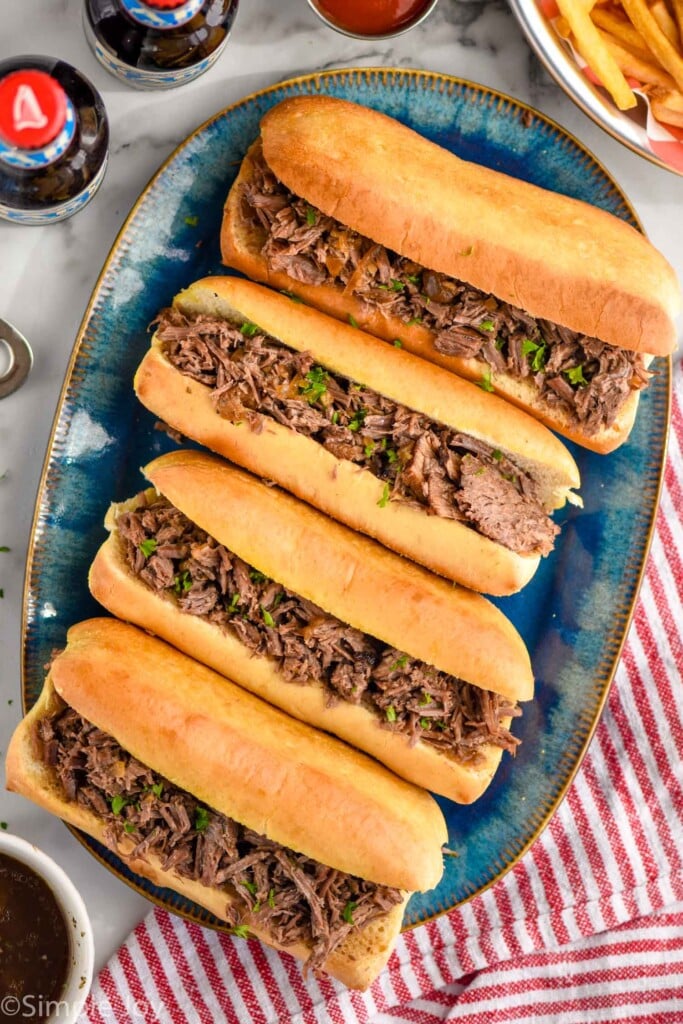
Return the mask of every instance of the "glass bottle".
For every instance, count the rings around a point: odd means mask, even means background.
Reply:
[[[104,176],[107,161],[109,136],[107,116],[100,96],[92,85],[77,69],[59,59],[41,56],[23,56],[0,61],[0,218],[24,224],[39,225],[63,220],[83,208],[96,192]]]
[[[166,89],[187,83],[202,74],[215,62],[225,45],[237,12],[238,0],[85,0],[84,21],[86,35],[95,55],[105,68],[121,80],[135,87],[146,89]]]

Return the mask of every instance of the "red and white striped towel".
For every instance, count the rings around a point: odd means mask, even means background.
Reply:
[[[683,371],[676,367],[672,432],[661,505],[646,577],[607,707],[577,778],[548,828],[521,861],[496,885],[455,912],[403,935],[384,973],[366,994],[353,993],[328,980],[303,980],[297,963],[258,944],[214,933],[155,909],[137,928],[96,980],[80,1024],[169,1021],[208,1024],[212,1022],[349,1022],[426,1024],[445,1019],[470,1024],[506,1023],[563,1024],[610,1021],[662,1024],[683,1022],[683,466]]]

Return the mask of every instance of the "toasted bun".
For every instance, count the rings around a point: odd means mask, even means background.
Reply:
[[[422,265],[467,282],[529,312],[617,346],[655,355],[669,355],[677,345],[674,319],[680,308],[680,290],[673,268],[639,231],[615,216],[583,202],[552,192],[459,158],[387,116],[341,99],[319,96],[289,98],[266,113],[261,124],[264,157],[274,173],[292,191],[337,220]]]
[[[209,388],[182,375],[167,360],[157,338],[136,373],[135,389],[144,405],[179,431],[262,476],[274,480],[311,504],[439,573],[476,590],[498,595],[512,594],[526,584],[536,571],[540,555],[514,553],[460,522],[439,517],[400,502],[382,503],[385,482],[348,460],[341,460],[314,440],[264,415],[265,428],[256,434],[246,422],[233,424],[216,413]],[[236,321],[253,320],[267,332],[298,351],[308,351],[320,363],[445,424],[491,443],[531,472],[539,482],[547,510],[563,505],[579,481],[577,466],[565,447],[540,424],[502,401],[402,351],[382,345],[376,339],[256,285],[231,278],[208,278],[191,286],[177,297],[176,304],[184,313],[204,312]]]
[[[252,829],[323,863],[369,880],[409,890],[434,888],[442,874],[441,846],[447,835],[443,816],[433,799],[350,747],[295,720],[169,646],[128,624],[105,618],[84,621],[69,629],[67,649],[51,664],[51,678],[59,695],[83,716],[114,737],[132,755],[208,805]]]
[[[63,707],[63,702],[55,692],[52,679],[49,675],[39,700],[17,728],[11,740],[6,759],[6,774],[7,788],[28,798],[46,810],[86,833],[121,857],[133,872],[150,880],[157,886],[171,888],[205,908],[220,919],[225,918],[226,909],[236,898],[229,888],[221,889],[211,888],[178,875],[174,871],[162,868],[160,858],[152,853],[147,859],[130,857],[134,842],[125,835],[118,845],[113,842],[101,819],[80,804],[66,800],[54,771],[43,762],[39,754],[36,728],[39,721]],[[350,934],[325,962],[325,971],[351,988],[364,989],[370,985],[386,964],[400,930],[408,894],[404,902],[391,909],[385,916]],[[254,922],[249,932],[274,948],[283,950],[301,959],[306,959],[311,951],[303,943],[286,947],[279,945],[268,932]]]
[[[271,271],[261,253],[266,233],[243,216],[241,188],[253,175],[253,155],[262,149],[260,139],[249,150],[226,202],[221,233],[222,261],[254,279],[293,293],[311,305],[344,321],[352,316],[362,328],[387,341],[400,338],[406,350],[477,383],[491,369],[485,361],[440,353],[433,346],[433,332],[417,324],[408,326],[400,319],[373,308],[335,284],[310,285],[295,280],[283,272]],[[603,454],[612,451],[626,440],[634,423],[639,400],[639,391],[634,391],[625,402],[613,424],[589,436],[572,419],[566,410],[547,404],[532,381],[496,371],[491,381],[496,393],[583,447]],[[605,213],[580,202],[580,208],[620,225],[647,247],[646,251],[668,268],[663,280],[670,292],[672,271],[657,251],[629,226]],[[656,334],[650,351],[664,355],[675,346],[675,327],[670,319],[666,333]],[[356,224],[356,229],[378,241],[383,240],[369,229],[374,216]],[[550,194],[555,199],[565,199],[521,182],[515,183],[542,195],[544,203]],[[493,283],[479,286],[501,298],[506,298]],[[626,337],[616,330],[614,344],[627,349]],[[503,279],[506,283],[515,279],[515,288],[520,284],[507,268]],[[562,322],[555,310],[542,315],[555,322]],[[484,249],[474,248],[467,258],[468,265]],[[437,269],[433,258],[418,261],[431,269]],[[464,280],[469,280],[465,273],[441,270]],[[566,247],[554,246],[561,259],[566,255]],[[467,163],[469,168],[488,174],[497,174]],[[482,259],[486,274],[495,265]],[[578,309],[583,310],[582,292],[578,289]],[[395,250],[410,255],[399,246],[391,245]],[[604,332],[587,331],[602,338]],[[542,292],[550,300],[552,290]],[[534,281],[546,280],[536,274]],[[367,208],[376,209],[373,201]],[[499,175],[506,182],[513,180]]]
[[[437,646],[446,663],[472,668],[472,657],[488,656],[490,672],[482,671],[488,687],[500,686],[512,697],[530,698],[533,682],[526,649],[502,615],[475,594],[456,591],[420,570],[411,576],[411,566],[363,538],[358,538],[303,505],[300,524],[289,521],[294,501],[213,460],[191,454],[186,462],[181,453],[163,457],[147,469],[160,491],[169,480],[169,490],[176,496],[200,487],[207,501],[220,503],[216,515],[200,513],[199,525],[225,543],[226,531],[238,546],[226,545],[244,558],[250,524],[258,520],[258,540],[271,553],[268,575],[311,600],[334,615],[331,605],[353,614],[357,628],[368,610],[373,621],[384,617],[384,628],[402,650],[411,650],[415,642],[425,652]],[[462,804],[477,799],[492,780],[503,752],[492,744],[483,751],[483,761],[475,767],[463,764],[423,741],[411,747],[406,735],[383,728],[367,708],[341,700],[328,707],[324,685],[312,679],[307,685],[292,684],[282,677],[273,658],[254,656],[235,635],[202,618],[183,612],[172,597],[154,592],[129,571],[115,524],[118,513],[140,503],[135,499],[111,508],[107,518],[111,536],[101,547],[90,569],[90,591],[112,614],[144,627],[295,717],[334,734],[367,753],[405,779]],[[483,651],[473,633],[476,626],[468,612],[494,613]],[[401,614],[404,607],[413,608],[423,578],[438,585],[433,595],[423,589],[421,618]],[[340,594],[333,583],[352,577],[351,587]],[[325,566],[326,583],[315,569],[318,561]],[[439,615],[450,625],[436,632]],[[306,545],[302,544],[299,530],[306,532]],[[387,607],[386,594],[391,593],[394,601]],[[349,537],[361,543],[348,545]],[[465,616],[459,608],[462,595]],[[185,499],[177,507],[188,508]]]

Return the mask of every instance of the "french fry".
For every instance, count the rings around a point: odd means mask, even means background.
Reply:
[[[679,32],[679,38],[683,44],[683,0],[671,0],[671,5],[675,19],[677,23]]]
[[[557,0],[559,11],[570,25],[578,49],[601,83],[611,95],[619,109],[626,110],[637,105],[637,98],[629,86],[623,74],[601,35],[589,17],[582,0]]]
[[[555,20],[555,31],[564,39],[568,39],[571,35],[571,27],[564,17],[560,16]]]
[[[674,89],[676,84],[673,78],[669,75],[657,64],[650,57],[650,60],[643,59],[638,55],[633,53],[618,40],[603,31],[603,38],[612,55],[623,73],[638,80],[643,83],[655,85],[667,90]]]
[[[653,90],[650,97],[651,101],[651,109],[654,117],[661,122],[678,127],[683,128],[683,94],[677,91],[661,92],[658,90]]]
[[[650,12],[664,34],[674,48],[679,49],[679,35],[677,26],[666,5],[663,0],[655,0],[650,7]]]
[[[621,0],[622,5],[631,21],[644,39],[647,45],[664,69],[669,72],[676,82],[679,88],[683,90],[683,57],[666,37],[648,8],[644,0]]]
[[[593,10],[591,16],[592,20],[599,28],[603,29],[620,41],[633,53],[646,60],[654,59],[652,54],[642,37],[625,16],[611,9],[600,7]]]

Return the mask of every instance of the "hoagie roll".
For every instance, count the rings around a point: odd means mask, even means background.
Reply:
[[[481,795],[496,771],[504,750],[514,753],[518,741],[509,733],[510,719],[520,713],[517,703],[533,697],[533,674],[524,642],[503,614],[480,595],[456,588],[278,490],[207,454],[179,451],[158,458],[143,470],[155,488],[111,508],[106,520],[111,534],[99,551],[88,575],[92,593],[111,613],[143,626],[294,716],[333,733],[366,752],[408,780],[458,802],[469,803]]]
[[[566,447],[539,423],[494,396],[422,360],[258,285],[233,278],[206,278],[181,293],[161,315],[152,345],[135,375],[136,393],[145,406],[176,430],[281,486],[350,526],[447,577],[479,591],[500,595],[516,592],[533,576],[541,557],[551,551],[558,528],[549,513],[571,499],[580,479],[576,465]]]
[[[680,308],[680,287],[671,266],[643,235],[615,216],[590,205],[460,159],[383,114],[337,98],[312,96],[289,98],[268,111],[226,202],[221,239],[224,262],[259,281],[290,291],[323,311],[361,326],[389,342],[398,337],[408,350],[470,379],[482,382],[564,435],[597,452],[609,452],[626,440],[635,419],[640,391],[647,386],[651,357],[669,355],[677,345],[674,319]]]
[[[447,839],[443,817],[432,798],[336,740],[297,722],[149,635],[111,618],[81,622],[69,631],[67,648],[53,660],[42,696],[16,730],[7,753],[7,786],[91,835],[122,857],[133,871],[194,900],[237,928],[289,952],[354,987],[366,987],[383,967],[398,931],[408,891],[437,884],[442,870],[441,844]]]

